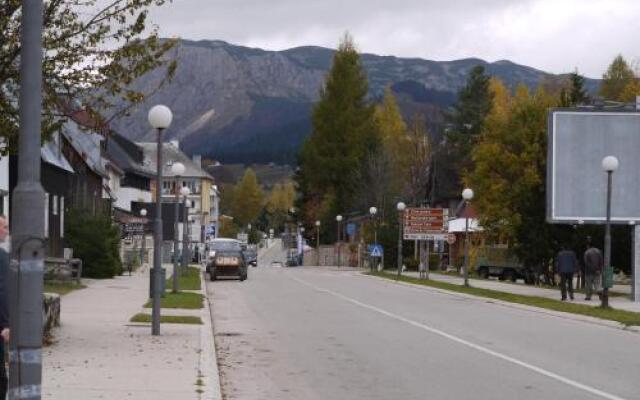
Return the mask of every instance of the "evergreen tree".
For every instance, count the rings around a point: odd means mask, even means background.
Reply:
[[[492,104],[492,94],[489,89],[490,77],[486,75],[483,66],[479,65],[473,68],[470,72],[465,86],[459,91],[457,103],[453,106],[453,110],[448,119],[451,125],[448,136],[449,144],[457,149],[461,160],[464,162],[469,159],[470,152],[476,139],[482,130],[484,121],[491,110]]]
[[[633,71],[624,58],[619,54],[612,62],[603,76],[603,79],[600,90],[600,94],[607,100],[624,101],[623,97],[623,93],[628,85],[636,79]]]
[[[584,87],[584,77],[578,74],[577,70],[569,75],[569,89],[564,88],[561,90],[560,97],[560,102],[563,107],[572,107],[578,105],[587,103],[589,100],[589,96]]]
[[[446,133],[447,144],[436,157],[438,164],[437,184],[439,187],[437,191],[439,197],[446,198],[459,196],[462,186],[461,178],[464,172],[472,167],[471,151],[483,128],[484,122],[492,107],[493,95],[489,89],[490,77],[486,75],[483,66],[477,65],[470,71],[466,84],[458,93],[458,100],[448,118],[449,126]]]
[[[357,186],[357,180],[361,172],[365,156],[371,148],[375,147],[378,140],[373,123],[373,107],[366,102],[368,87],[366,76],[358,53],[351,37],[347,33],[342,40],[333,60],[333,64],[312,115],[312,134],[302,148],[300,159],[300,170],[295,178],[302,196],[301,203],[305,218],[311,221],[319,218],[327,223],[322,226],[326,230],[333,215],[345,212],[352,208]]]

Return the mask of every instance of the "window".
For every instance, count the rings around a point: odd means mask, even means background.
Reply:
[[[58,197],[59,196],[55,195],[53,197],[53,204],[52,211],[52,215],[58,215]]]

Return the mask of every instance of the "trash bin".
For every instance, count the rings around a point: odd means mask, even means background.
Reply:
[[[165,267],[160,269],[161,281],[161,287],[160,289],[161,293],[161,297],[164,297],[165,292],[166,288],[166,271]],[[150,274],[150,287],[149,298],[153,298],[153,295],[155,283],[155,269],[151,267]]]

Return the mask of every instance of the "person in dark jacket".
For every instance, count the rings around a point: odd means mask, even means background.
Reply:
[[[9,324],[8,283],[9,285],[9,255],[5,250],[0,248],[0,337],[0,399],[5,400],[8,387],[8,380],[6,371],[4,355],[5,353],[5,343],[8,343],[10,335]],[[4,242],[9,234],[8,225],[6,217],[0,215],[0,242]]]
[[[600,281],[603,265],[603,259],[602,252],[597,248],[592,245],[590,238],[588,238],[588,247],[583,256],[585,269],[585,286],[586,295],[585,300],[590,300],[594,289],[598,292],[600,285]]]
[[[567,297],[567,291],[569,292],[569,296],[572,301],[574,299],[573,288],[573,277],[574,273],[578,267],[577,257],[574,251],[569,250],[565,245],[557,255],[556,260],[556,271],[560,276],[561,301],[565,301]]]

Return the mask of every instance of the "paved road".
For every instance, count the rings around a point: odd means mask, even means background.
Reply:
[[[223,389],[227,399],[307,399],[381,399],[470,399],[640,399],[640,334],[496,304],[489,301],[440,293],[424,288],[414,288],[365,276],[355,271],[343,271],[314,268],[278,268],[260,267],[251,269],[249,280],[210,282],[207,287],[212,302]]]

